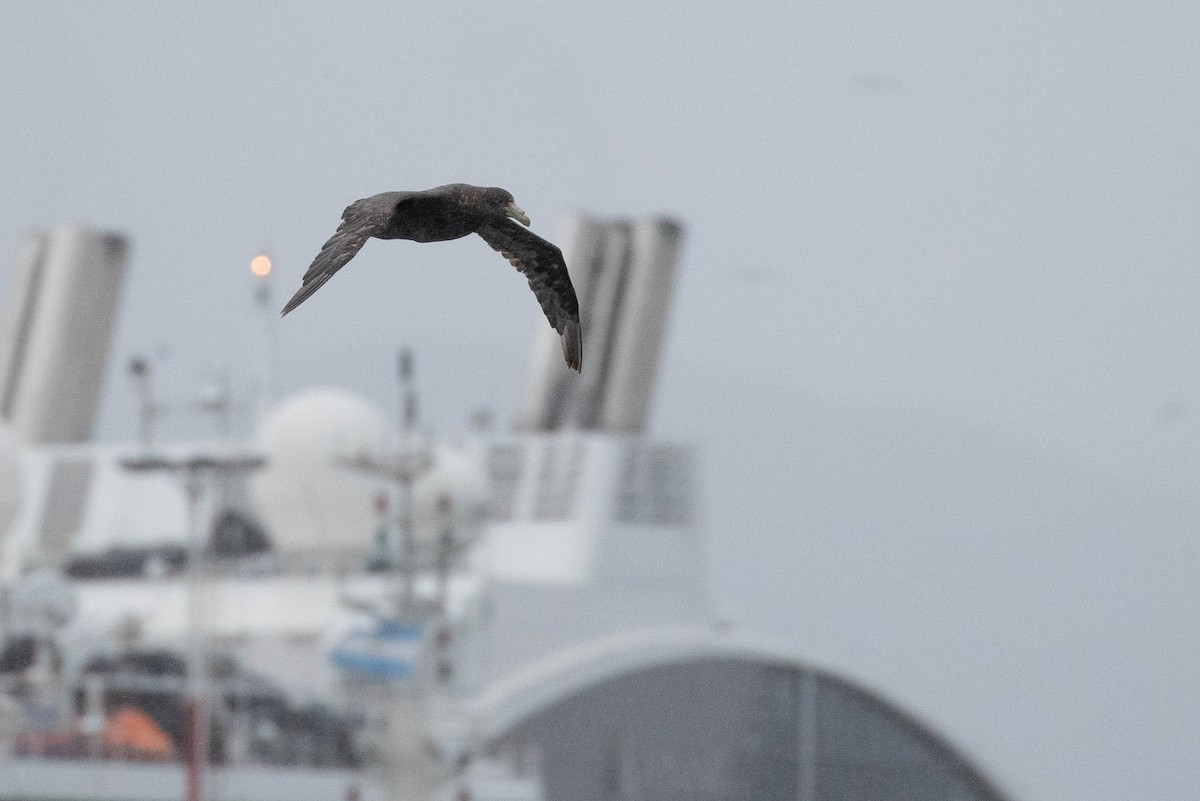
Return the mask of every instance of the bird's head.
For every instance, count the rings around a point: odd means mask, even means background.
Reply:
[[[483,189],[484,200],[488,207],[497,211],[504,216],[514,219],[526,226],[531,224],[530,218],[516,205],[512,194],[506,190],[496,187]]]

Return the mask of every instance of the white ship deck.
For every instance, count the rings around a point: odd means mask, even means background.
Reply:
[[[0,759],[0,801],[61,801],[86,798],[90,801],[179,801],[185,794],[185,771],[182,764],[141,764],[125,762],[36,758]],[[359,771],[261,766],[233,768],[211,767],[208,773],[212,797],[233,801],[382,801],[388,797],[380,783]]]

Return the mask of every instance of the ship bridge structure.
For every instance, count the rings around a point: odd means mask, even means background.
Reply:
[[[579,381],[566,374],[549,331],[541,334],[534,348],[530,383],[512,436],[491,442],[486,452],[493,500],[483,555],[490,579],[485,611],[474,630],[484,643],[487,679],[442,718],[441,739],[446,748],[474,756],[448,784],[467,796],[503,763],[535,774],[544,797],[559,799],[770,799],[812,801],[863,799],[1001,801],[1002,792],[971,760],[920,720],[851,679],[806,663],[796,651],[717,624],[712,617],[704,585],[703,535],[697,513],[695,452],[685,444],[661,442],[646,432],[683,237],[683,227],[671,220],[613,221],[573,218],[560,234],[581,296],[587,370]]]
[[[806,801],[999,801],[1006,796],[962,750],[910,712],[845,676],[807,663],[802,654],[715,623],[708,603],[695,452],[688,444],[659,441],[648,429],[684,238],[683,226],[672,219],[616,220],[569,216],[559,236],[580,298],[585,349],[581,376],[564,367],[556,333],[541,325],[532,350],[528,382],[511,430],[444,437],[399,427],[370,403],[341,388],[305,391],[270,408],[253,436],[241,442],[90,442],[96,383],[62,426],[34,414],[41,406],[21,393],[56,391],[54,371],[0,387],[13,399],[8,425],[21,480],[21,503],[8,514],[2,573],[13,587],[38,570],[65,575],[72,599],[38,636],[114,652],[138,642],[163,648],[188,641],[194,599],[203,598],[202,638],[208,648],[276,682],[294,697],[338,705],[368,721],[365,750],[382,764],[385,790],[356,784],[360,798],[422,799],[766,799]],[[129,463],[152,451],[165,461],[216,451],[254,455],[263,469],[215,482],[204,497],[205,580],[189,586],[188,494],[175,476],[130,472]],[[37,346],[65,361],[72,350],[52,343],[81,333],[53,310],[71,305],[51,299],[33,310],[21,305],[0,346],[0,367],[19,377],[22,349]],[[6,773],[0,737],[0,801],[28,797],[29,788],[56,780],[24,761]],[[103,237],[84,254],[115,271],[126,251]],[[250,726],[236,699],[218,715],[227,732]],[[74,298],[76,280],[65,266],[56,292]],[[116,294],[94,323],[106,333],[116,309]],[[67,672],[94,656],[90,651],[66,658]],[[113,790],[105,799],[159,798]],[[239,752],[232,737],[221,752],[231,761]],[[93,675],[90,693],[105,695]]]

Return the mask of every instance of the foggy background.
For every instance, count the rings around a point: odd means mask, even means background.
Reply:
[[[123,366],[133,352],[156,354],[159,392],[182,403],[227,367],[244,399],[253,351],[251,256],[264,247],[274,256],[277,305],[283,303],[351,200],[377,192],[461,181],[508,188],[547,238],[567,209],[628,216],[668,213],[684,220],[688,233],[652,427],[659,435],[700,445],[713,608],[734,625],[782,638],[813,663],[843,671],[924,718],[964,750],[1018,800],[1200,798],[1200,376],[1200,224],[1199,6],[1192,3],[919,3],[640,4],[171,4],[0,4],[0,279],[6,279],[21,234],[68,218],[129,234],[134,251],[99,437],[132,438],[136,404]],[[427,422],[458,428],[473,410],[490,407],[505,426],[520,395],[539,310],[524,281],[477,237],[440,245],[371,241],[348,268],[278,327],[282,390],[338,384],[394,409],[394,347],[415,346]],[[205,433],[203,422],[179,417],[167,431]]]

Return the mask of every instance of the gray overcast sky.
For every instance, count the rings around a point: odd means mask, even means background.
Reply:
[[[273,252],[282,303],[350,200],[379,191],[461,181],[506,186],[546,236],[569,207],[622,216],[670,212],[688,224],[688,239],[655,414],[657,432],[701,445],[715,604],[740,625],[784,637],[817,662],[844,670],[938,725],[1021,799],[1200,798],[1200,451],[1200,264],[1200,53],[1197,3],[1029,2],[824,2],[683,6],[641,2],[592,4],[102,4],[6,3],[0,6],[0,250],[12,255],[23,231],[71,218],[128,232],[136,247],[101,434],[129,437],[135,415],[121,367],[128,353],[168,346],[162,370],[180,400],[217,368],[233,367],[244,390],[253,333],[248,260],[260,246]],[[524,281],[475,238],[435,247],[375,242],[279,330],[284,389],[336,383],[391,407],[394,345],[415,344],[430,419],[453,426],[480,405],[511,416],[539,315]]]

